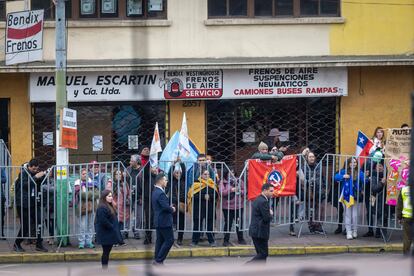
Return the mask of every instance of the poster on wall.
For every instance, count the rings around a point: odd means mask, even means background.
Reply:
[[[46,146],[53,146],[53,132],[43,132],[43,145]]]
[[[103,151],[103,136],[101,135],[96,135],[92,137],[92,151],[96,152],[99,151]]]
[[[8,13],[6,19],[5,52],[5,65],[11,65],[36,61],[41,61],[43,58],[43,26],[44,10],[31,10],[19,12]]]
[[[387,171],[387,188],[386,203],[394,207],[397,203],[398,196],[401,189],[408,184],[409,170],[410,145],[411,133],[411,128],[401,129],[388,129],[386,143],[385,152]]]

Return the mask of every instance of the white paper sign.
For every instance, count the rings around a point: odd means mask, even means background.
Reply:
[[[163,9],[163,0],[149,0],[149,6],[148,4],[149,11],[162,11]]]
[[[138,149],[138,135],[128,135],[128,149],[132,150],[134,149]]]
[[[53,146],[53,132],[43,132],[43,145],[46,146]]]
[[[246,143],[254,143],[256,139],[255,138],[255,132],[243,132],[243,142]]]
[[[92,137],[92,151],[103,151],[103,136],[101,135],[97,135]]]
[[[39,61],[43,59],[43,51],[42,47],[43,43],[43,24],[44,10],[32,10],[30,11],[24,11],[11,13],[7,14],[6,25],[5,52],[5,64],[10,65],[35,61]]]

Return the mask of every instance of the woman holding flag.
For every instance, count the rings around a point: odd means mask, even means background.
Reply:
[[[206,229],[201,229],[204,221],[206,227],[208,240],[211,247],[216,247],[215,239],[212,233],[215,213],[215,207],[219,200],[219,192],[215,182],[210,176],[210,173],[208,169],[204,168],[201,172],[201,176],[193,184],[190,188],[187,194],[188,200],[187,200],[189,212],[192,212],[193,222],[193,234],[191,246],[196,246],[200,239],[200,231],[204,231]]]
[[[341,189],[341,195],[339,201],[344,205],[345,215],[345,220],[346,236],[348,240],[357,238],[357,228],[358,206],[358,200],[364,187],[365,180],[365,176],[362,171],[358,170],[358,166],[357,159],[351,157],[345,161],[343,169],[335,175],[335,182],[339,182]]]

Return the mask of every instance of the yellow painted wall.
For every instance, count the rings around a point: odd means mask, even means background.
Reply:
[[[411,105],[410,93],[414,91],[414,67],[361,67],[350,68],[348,73],[349,79],[349,96],[341,98],[341,116],[340,120],[341,140],[341,154],[355,154],[356,137],[358,129],[362,131],[371,138],[376,127],[380,126],[384,128],[400,127],[402,123],[407,123],[412,127],[412,123],[410,119]]]
[[[334,24],[331,26],[330,39],[330,55],[366,55],[389,54],[414,54],[414,0],[358,0],[356,1],[342,1],[342,16],[347,21],[343,24]]]
[[[169,105],[170,109],[170,136],[174,135],[174,132],[181,129],[183,115],[184,111],[186,114],[188,129],[189,136],[193,142],[199,149],[201,152],[205,152],[206,148],[206,121],[207,119],[205,115],[205,102],[200,100],[200,106],[184,107],[183,105],[184,101],[170,101]]]
[[[29,74],[0,74],[0,98],[10,98],[10,104],[9,108],[10,116],[10,140],[11,146],[9,150],[11,151],[13,165],[17,166],[31,159],[32,155],[31,146],[32,139],[31,132],[31,110],[28,95],[28,82]]]

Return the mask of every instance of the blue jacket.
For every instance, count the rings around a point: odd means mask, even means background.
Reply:
[[[120,243],[122,240],[116,213],[114,216],[111,212],[107,207],[103,206],[99,206],[96,212],[95,226],[96,236],[97,242],[102,245],[112,245]]]
[[[357,176],[355,180],[352,180],[352,174],[350,179],[345,179],[344,176],[346,174],[346,170],[342,169],[336,174],[335,175],[335,182],[339,182],[340,184],[340,190],[342,194],[344,188],[347,187],[351,188],[352,186],[352,191],[350,191],[351,195],[354,196],[355,199],[358,203],[362,197],[360,192],[364,191],[364,186],[366,181],[364,172],[360,171],[359,172],[359,176]],[[359,197],[361,198],[357,198],[357,195],[361,196]]]
[[[167,196],[164,191],[157,187],[155,187],[152,194],[152,205],[154,213],[154,222],[155,228],[163,228],[172,227],[173,223],[173,209],[170,205],[169,200]]]

